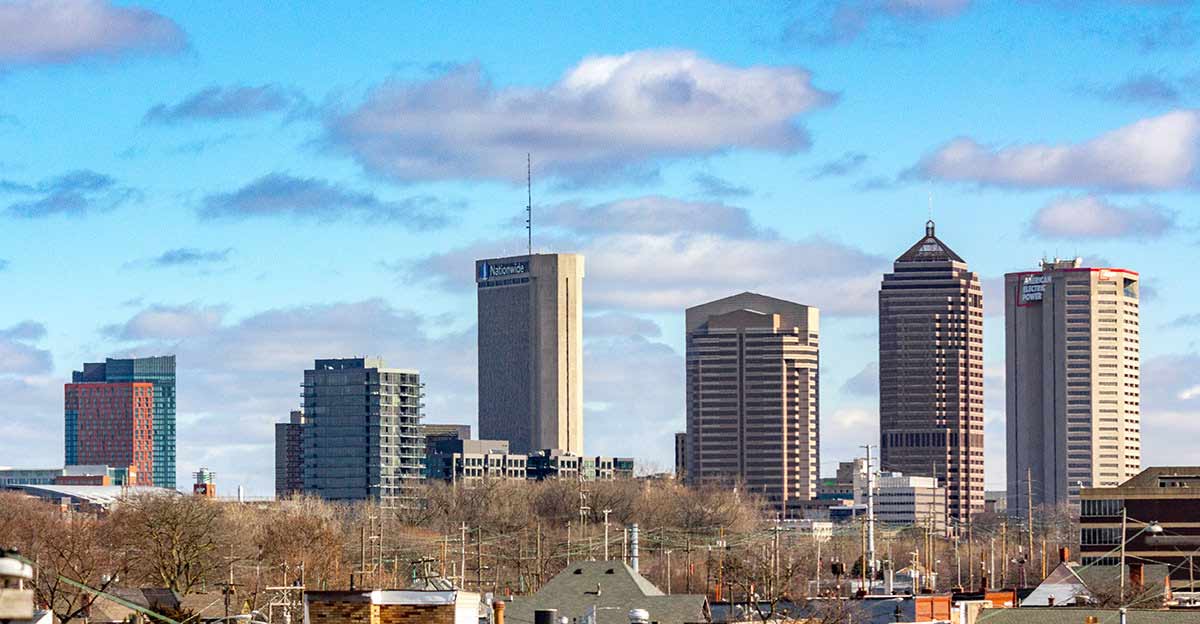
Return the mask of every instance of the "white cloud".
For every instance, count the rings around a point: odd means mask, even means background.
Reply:
[[[1141,239],[1161,237],[1173,228],[1175,215],[1159,206],[1148,204],[1132,207],[1125,207],[1114,204],[1104,198],[1092,195],[1058,197],[1041,208],[1034,216],[1028,228],[1035,234],[1046,237],[1057,238],[1103,239],[1108,238],[1136,238]]]
[[[191,304],[179,306],[169,306],[157,305],[144,309],[123,324],[105,327],[105,334],[124,340],[175,340],[204,334],[217,327],[220,323],[225,312],[224,306],[214,306],[204,307]]]
[[[656,197],[644,197],[593,207],[600,219],[560,220],[555,227],[563,234],[558,238],[538,240],[557,251],[581,253],[586,257],[586,299],[591,309],[642,312],[681,312],[687,307],[746,290],[750,290],[819,307],[826,314],[867,314],[875,312],[880,275],[889,265],[885,258],[816,235],[800,239],[789,239],[759,228],[737,209],[713,210],[716,204],[683,202]],[[524,253],[524,241],[483,241],[431,255],[400,269],[406,279],[426,280],[455,291],[471,286],[471,267],[476,259]],[[618,220],[622,207],[635,206],[641,212],[621,225],[596,225],[596,221]],[[703,217],[707,210],[722,217],[710,220]]]
[[[941,146],[922,159],[907,175],[923,178],[1017,188],[1084,188],[1123,191],[1155,191],[1192,187],[1196,182],[1198,160],[1197,151],[1200,146],[1200,111],[1178,110],[1159,116],[1140,120],[1081,143],[1027,144],[1004,147],[985,146],[968,137],[957,138]]]
[[[647,50],[612,56],[586,57],[549,88],[493,87],[477,66],[462,66],[425,83],[390,80],[374,89],[358,108],[327,118],[328,141],[356,158],[368,171],[399,181],[438,179],[495,179],[523,182],[526,172],[523,154],[531,151],[538,176],[551,175],[579,183],[643,169],[657,159],[713,154],[735,147],[792,154],[809,146],[808,134],[797,124],[796,116],[832,102],[836,96],[813,87],[809,71],[796,67],[738,67],[722,64],[685,50]]]
[[[583,234],[626,232],[662,235],[676,233],[708,232],[734,236],[747,236],[755,233],[750,216],[744,209],[717,202],[705,202],[685,201],[662,196],[645,196],[588,206],[577,203],[561,204],[538,211],[537,223]]]
[[[91,57],[116,57],[132,53],[171,52],[183,49],[187,44],[187,37],[175,22],[155,12],[137,7],[117,6],[105,0],[18,0],[0,4],[0,67],[22,65],[68,63]]]

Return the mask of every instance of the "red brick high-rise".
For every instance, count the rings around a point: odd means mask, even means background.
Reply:
[[[69,437],[74,437],[73,462],[80,465],[106,465],[114,467],[133,467],[136,475],[131,485],[153,485],[153,426],[154,384],[147,382],[130,382],[126,383],[71,383],[65,385],[65,411],[68,415]]]
[[[938,478],[947,489],[947,512],[951,518],[964,523],[970,515],[983,510],[984,479],[983,334],[983,302],[979,278],[957,254],[935,236],[934,222],[927,222],[925,236],[895,261],[893,272],[884,276],[879,295],[880,450],[882,470]]]

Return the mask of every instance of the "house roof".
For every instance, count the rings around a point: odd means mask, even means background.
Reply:
[[[540,609],[557,609],[559,617],[580,618],[588,614],[592,607],[596,609],[596,624],[628,624],[628,611],[642,608],[649,612],[651,620],[662,624],[695,624],[705,622],[706,596],[685,594],[667,595],[621,561],[574,562],[543,586],[535,595],[513,598],[506,610],[506,621],[512,624],[532,624],[534,611]]]
[[[1121,621],[1119,611],[1115,609],[1097,609],[1066,607],[1024,607],[1015,609],[984,609],[976,620],[977,624],[1084,624],[1089,616],[1095,617],[1100,624],[1116,624]],[[1126,624],[1193,624],[1200,619],[1200,614],[1183,610],[1176,611],[1128,609]]]
[[[1054,597],[1054,605],[1065,606],[1084,603],[1099,590],[1118,585],[1122,577],[1128,578],[1129,565],[1124,567],[1095,565],[1084,566],[1077,563],[1060,563],[1030,594],[1021,601],[1021,607],[1035,607],[1050,606],[1050,598]],[[1146,588],[1164,587],[1169,574],[1169,566],[1155,564],[1143,566],[1143,584]]]

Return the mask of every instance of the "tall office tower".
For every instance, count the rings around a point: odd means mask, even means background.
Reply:
[[[156,485],[153,481],[155,462],[153,439],[154,384],[142,382],[112,383],[88,382],[64,384],[65,432],[66,437],[65,460],[66,465],[104,465],[127,469],[130,476],[126,482],[135,485]]]
[[[584,257],[574,254],[538,254],[476,261],[478,301],[478,380],[479,438],[507,440],[513,453],[528,453],[546,449],[557,449],[581,456],[583,449],[582,350],[582,292]]]
[[[1084,268],[1081,259],[1042,261],[1040,271],[1011,273],[1005,276],[1007,481],[1009,510],[1026,509],[1030,490],[1034,505],[1078,504],[1081,488],[1115,487],[1140,472],[1139,274],[1124,269]]]
[[[790,501],[814,499],[819,476],[819,404],[818,309],[758,294],[746,292],[687,309],[686,314],[686,389],[687,439],[686,482],[693,484],[712,481],[743,482],[747,490],[761,493],[779,508],[785,508]]]
[[[176,363],[174,355],[152,357],[119,359],[108,358],[104,363],[85,363],[82,371],[73,371],[72,378],[73,383],[115,383],[146,382],[152,383],[154,387],[153,424],[153,448],[154,462],[153,485],[171,489],[176,488]]]
[[[330,500],[379,500],[385,507],[406,506],[416,503],[416,488],[423,476],[424,445],[420,430],[422,387],[416,370],[385,368],[382,360],[374,358],[316,359],[313,369],[304,371],[303,393],[304,423],[302,427],[303,491]]]
[[[294,409],[290,414],[289,422],[275,424],[275,499],[285,499],[301,493],[303,489],[303,439],[304,411]]]
[[[983,509],[984,468],[983,343],[983,302],[979,279],[964,260],[936,237],[934,222],[928,221],[925,236],[895,261],[893,272],[884,276],[879,296],[880,444],[882,471],[899,471],[906,475],[937,477],[948,490],[948,515],[960,522]]]

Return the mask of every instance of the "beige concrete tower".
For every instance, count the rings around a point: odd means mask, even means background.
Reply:
[[[686,481],[693,484],[710,481],[742,482],[749,491],[761,493],[782,509],[789,501],[814,499],[819,472],[819,404],[818,309],[754,293],[747,292],[687,309],[686,380],[687,438]]]
[[[967,263],[936,236],[933,221],[927,222],[925,236],[895,261],[893,272],[884,276],[879,296],[880,432],[881,467],[885,471],[899,471],[907,475],[937,477],[947,489],[947,513],[955,520],[964,521],[972,514],[982,511],[984,494],[983,415],[983,304],[979,277],[968,269]]]
[[[513,453],[526,453],[546,449],[557,449],[579,455],[583,454],[582,345],[582,287],[585,258],[576,254],[538,254],[476,261],[476,278],[478,297],[478,380],[479,438],[507,440]]]
[[[1043,261],[1040,271],[1011,273],[1005,276],[1007,481],[1009,509],[1025,509],[1030,489],[1034,505],[1078,504],[1080,488],[1114,487],[1138,474],[1141,466],[1140,441],[1139,274],[1122,269],[1084,268],[1080,259]]]

